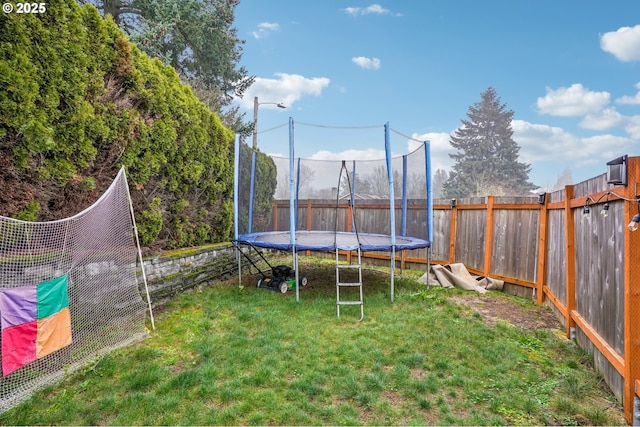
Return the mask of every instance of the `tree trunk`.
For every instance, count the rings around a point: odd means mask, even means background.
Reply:
[[[111,15],[115,23],[120,27],[122,22],[120,16],[123,5],[121,0],[103,0],[103,10],[104,16]]]

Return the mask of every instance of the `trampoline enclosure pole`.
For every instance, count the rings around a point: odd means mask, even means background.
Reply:
[[[238,200],[239,178],[238,180],[239,172],[239,152],[240,150],[239,135],[236,134],[235,142],[234,147],[234,191],[233,195],[234,207],[234,240],[238,239],[239,232],[238,227]]]
[[[352,187],[350,196],[351,204],[351,208],[353,213],[352,218],[351,230],[357,231],[355,215],[355,205],[356,183],[357,179],[356,174],[356,162],[357,161],[353,160],[352,166]]]
[[[396,234],[395,227],[395,202],[394,187],[392,166],[392,162],[390,142],[389,123],[387,122],[384,127],[385,135],[385,149],[389,186],[390,223],[391,247],[390,280],[390,298],[392,303],[394,300],[394,283],[395,261]]]
[[[433,202],[432,181],[432,177],[430,147],[430,141],[425,141],[426,170],[427,198],[427,241],[430,243],[429,248],[431,248],[432,241],[433,237]]]
[[[239,178],[239,168],[240,146],[240,137],[237,133],[235,137],[234,148],[234,191],[233,195],[234,205],[234,241],[237,241],[239,233],[238,226],[238,200]],[[238,261],[238,270],[239,286],[241,283],[241,263],[240,254],[238,254],[238,248],[236,244],[236,257]]]
[[[408,175],[407,168],[407,154],[402,157],[403,162],[402,189],[402,204],[401,227],[401,236],[406,236],[406,229],[407,207],[407,173]]]
[[[426,271],[429,272],[432,255],[433,233],[433,202],[431,161],[430,148],[430,141],[426,140],[424,144],[425,153],[426,175],[427,193],[426,191],[427,205],[427,240],[430,244],[427,248],[427,267]],[[429,282],[427,279],[427,287]]]
[[[297,259],[295,243],[296,226],[295,221],[296,215],[295,211],[296,201],[294,200],[296,193],[294,162],[295,157],[294,146],[294,122],[292,116],[289,119],[289,178],[290,204],[290,228],[289,232],[290,236],[290,245],[292,252],[294,268],[295,268],[296,292],[296,301],[299,301],[299,290],[298,283],[299,275],[297,265]]]
[[[254,206],[255,183],[256,175],[256,161],[257,153],[254,149],[252,152],[252,159],[250,181],[249,207],[248,218],[248,233],[252,233],[253,212]]]
[[[301,167],[300,166],[301,159],[299,157],[296,163],[294,159],[294,166],[296,170],[295,186],[296,188],[295,193],[294,214],[294,222],[296,225],[296,229],[297,231],[298,212],[299,198],[300,176]]]

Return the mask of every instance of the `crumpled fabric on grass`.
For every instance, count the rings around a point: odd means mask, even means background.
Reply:
[[[432,265],[429,271],[417,280],[432,286],[441,286],[445,288],[459,288],[465,290],[474,291],[483,294],[490,290],[503,290],[504,281],[486,276],[473,276],[462,263],[454,263],[445,265]]]

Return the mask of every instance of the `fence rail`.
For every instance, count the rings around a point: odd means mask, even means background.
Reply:
[[[564,325],[567,336],[575,339],[580,346],[593,354],[595,364],[614,393],[623,404],[627,421],[632,424],[634,402],[640,391],[640,232],[630,232],[626,226],[639,209],[640,157],[628,158],[629,185],[613,187],[607,183],[605,174],[539,197],[489,197],[434,201],[431,261],[435,263],[464,263],[471,272],[504,280],[515,294],[529,295],[538,302],[550,305]],[[354,210],[346,203],[336,205],[336,200],[305,200],[298,204],[298,229],[350,231],[355,217],[359,231],[389,234],[389,204],[381,201],[358,201]],[[411,200],[407,215],[407,236],[427,238],[425,200]],[[274,206],[272,230],[287,230],[289,226],[289,201],[277,201]],[[396,255],[402,267],[409,263],[427,264],[427,250],[416,250]],[[369,257],[390,259],[390,254],[375,253]],[[606,215],[601,215],[606,202]],[[584,213],[586,205],[590,213]]]

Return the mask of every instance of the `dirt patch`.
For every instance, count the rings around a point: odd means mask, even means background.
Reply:
[[[503,321],[507,321],[515,326],[529,330],[542,329],[562,329],[562,325],[553,313],[549,307],[530,304],[525,305],[503,298],[496,298],[495,295],[486,295],[468,294],[470,295],[454,296],[449,299],[457,304],[467,306],[472,310],[480,314],[486,323],[490,326],[494,326],[498,320]]]

